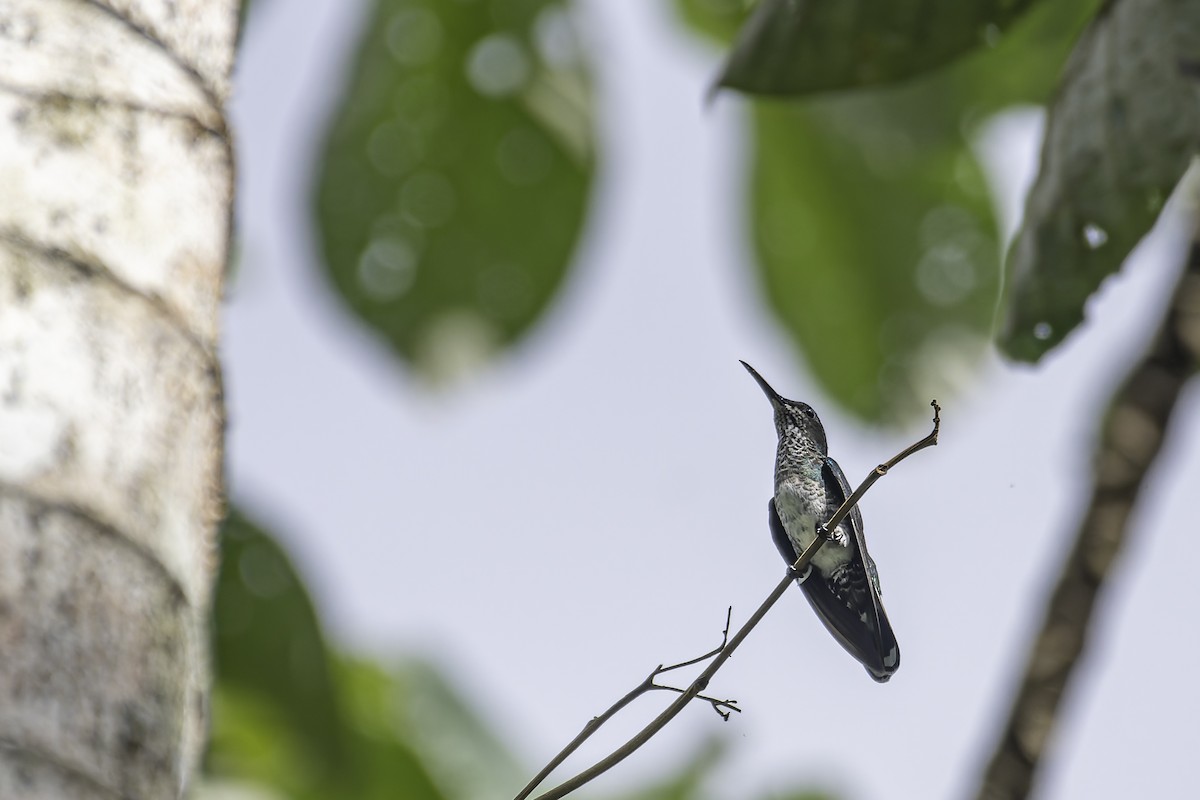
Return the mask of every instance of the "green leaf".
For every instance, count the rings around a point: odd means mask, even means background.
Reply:
[[[1007,317],[998,342],[1013,359],[1034,362],[1062,340],[1083,320],[1085,301],[1120,265],[1157,219],[1162,206],[1200,147],[1200,4],[1186,0],[1120,0],[1108,4],[1077,43],[1049,115],[1038,177],[1027,201],[1023,227],[1009,255]]]
[[[354,739],[352,748],[355,764],[352,793],[338,795],[368,800],[394,800],[398,798],[421,800],[465,796],[451,791],[444,791],[424,757],[410,742],[425,740],[436,731],[415,729],[408,707],[415,702],[395,673],[364,659],[343,658],[338,663],[338,683],[344,689]],[[455,734],[458,738],[437,743],[444,748],[463,748],[463,752],[473,752],[472,737],[480,732],[472,729],[459,729]],[[442,712],[437,697],[419,699],[431,704],[430,714],[436,716]]]
[[[754,239],[769,301],[803,351],[813,373],[842,406],[867,419],[895,422],[928,405],[930,393],[948,390],[942,370],[955,374],[979,359],[987,340],[999,271],[997,234],[981,170],[957,135],[935,124],[922,131],[922,121],[933,121],[936,114],[922,115],[921,108],[936,98],[928,92],[908,92],[906,97],[848,96],[800,107],[761,105],[755,110],[756,156],[753,173]]]
[[[561,0],[495,0],[487,5],[433,0],[376,0],[325,146],[316,195],[317,220],[328,277],[352,310],[427,377],[450,377],[466,370],[529,331],[562,284],[580,233],[596,162],[591,95],[566,3]]]
[[[670,770],[668,774],[645,787],[633,792],[620,795],[620,800],[700,800],[711,795],[704,790],[704,786],[723,759],[728,748],[720,739],[710,738],[689,755],[685,762]]]
[[[992,330],[1000,266],[994,211],[969,142],[978,124],[994,111],[1015,102],[1039,102],[1049,95],[1075,33],[1084,26],[1098,0],[1067,0],[1038,4],[996,44],[937,72],[901,85],[822,96],[800,103],[755,103],[751,189],[751,223],[757,259],[768,300],[823,387],[843,407],[868,420],[894,422],[926,411],[930,397],[942,398],[968,380]],[[711,33],[730,23],[727,0],[684,0],[685,17]]]
[[[215,664],[218,687],[228,696],[251,698],[262,707],[261,714],[275,714],[295,741],[306,770],[318,777],[343,768],[345,756],[344,725],[329,662],[328,651],[314,607],[301,580],[286,554],[265,531],[234,509],[221,531],[222,562],[213,607]]]
[[[247,22],[250,12],[252,6],[257,7],[262,3],[255,3],[250,0],[240,0],[238,15],[238,24],[236,42],[236,46],[240,49],[243,40]]]
[[[894,82],[936,69],[972,50],[994,42],[1032,4],[1034,0],[982,0],[974,3],[960,0],[762,0],[739,33],[718,80],[718,86],[764,95],[796,95]]]
[[[315,773],[307,753],[278,708],[253,693],[228,691],[220,687],[214,695],[214,733],[207,777],[233,781],[275,791],[295,800],[324,800],[349,796],[361,800],[442,800],[446,799],[415,752],[395,735],[396,721],[388,701],[393,686],[383,672],[370,665],[348,662],[338,667],[338,684],[351,700],[363,694],[364,684],[374,703],[367,709],[351,701],[347,725],[344,729],[347,759],[344,769],[336,773]]]
[[[513,787],[513,792],[527,781],[531,773],[516,761],[511,752],[463,699],[463,694],[446,679],[443,673],[427,662],[409,658],[389,674],[395,685],[395,709],[399,722],[397,729],[399,737],[416,752],[440,785],[446,787],[447,794],[454,797],[483,797],[494,793],[497,786]]]
[[[286,554],[266,532],[235,510],[222,528],[222,563],[214,604],[216,685],[213,704],[213,736],[205,768],[209,776],[233,779],[277,790],[289,797],[317,800],[332,797],[440,800],[444,797],[422,759],[408,742],[421,734],[403,729],[408,723],[396,701],[403,691],[389,674],[364,662],[336,660],[330,653],[310,598]],[[464,726],[457,730],[465,736],[471,732]]]
[[[746,18],[752,0],[676,0],[675,7],[683,22],[694,30],[723,45],[730,43]]]
[[[236,781],[274,790],[292,798],[319,798],[337,777],[309,760],[312,752],[286,718],[286,711],[261,694],[224,685],[218,680],[212,695],[213,728],[204,770],[205,779]]]

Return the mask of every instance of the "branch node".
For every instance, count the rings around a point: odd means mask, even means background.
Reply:
[[[714,711],[721,717],[723,721],[728,722],[732,712],[736,712],[741,713],[742,709],[736,705],[736,700],[722,700],[702,695],[698,695],[696,699],[700,699],[709,702]]]
[[[742,709],[738,707],[736,700],[725,700],[698,693],[693,694],[691,699],[701,700],[710,704],[713,709],[723,720],[728,721],[732,712],[741,713]],[[653,688],[673,692],[681,695],[690,693],[698,687],[694,685],[686,690],[670,686],[657,685]]]

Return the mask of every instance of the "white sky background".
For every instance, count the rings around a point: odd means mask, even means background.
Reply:
[[[834,454],[853,483],[928,427],[887,438],[859,428],[818,392],[760,302],[742,227],[740,99],[725,96],[710,110],[701,102],[718,58],[675,23],[666,0],[589,0],[580,5],[596,51],[605,162],[583,244],[567,289],[529,340],[460,390],[438,395],[412,380],[328,290],[316,264],[309,207],[313,158],[366,4],[335,0],[260,0],[243,44],[232,111],[239,149],[239,222],[244,254],[225,319],[224,349],[230,418],[229,458],[235,499],[280,533],[308,580],[334,638],[344,645],[378,654],[417,652],[435,657],[532,771],[657,663],[686,659],[716,644],[727,604],[742,621],[772,588],[783,568],[765,526],[775,442],[769,405],[736,360],[752,362],[784,395],[812,402],[821,412]],[[1143,309],[1157,305],[1173,278],[1168,256],[1145,247],[1148,256],[1108,286],[1090,316],[1098,321],[1035,371],[992,362],[965,395],[943,399],[942,445],[911,460],[871,490],[863,509],[903,660],[892,682],[877,686],[822,628],[798,591],[790,592],[718,676],[710,692],[737,699],[746,711],[725,724],[699,703],[598,784],[594,793],[639,785],[715,735],[731,746],[714,787],[726,798],[811,782],[856,800],[960,797],[972,790],[1061,552],[1082,504],[1097,410],[1119,369],[1142,347]],[[1200,660],[1194,573],[1200,554],[1194,513],[1186,507],[1200,484],[1200,403],[1192,390],[1135,524],[1139,529],[1101,603],[1102,624],[1060,730],[1063,753],[1043,779],[1043,797],[1177,796],[1192,780],[1200,688],[1190,673]],[[982,147],[1012,210],[1033,167],[1037,117],[1025,112],[998,124]],[[626,733],[670,698],[643,700]],[[586,752],[598,755],[616,743],[615,734]]]

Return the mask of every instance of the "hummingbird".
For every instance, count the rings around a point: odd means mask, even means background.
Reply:
[[[820,620],[842,647],[861,663],[876,682],[886,682],[899,667],[899,648],[882,603],[877,568],[866,547],[861,513],[856,505],[833,531],[797,581]],[[852,492],[838,463],[828,456],[826,432],[814,409],[808,404],[783,398],[747,362],[740,361],[766,394],[773,407],[778,443],[774,476],[774,494],[768,504],[769,527],[777,549],[790,566],[816,538],[818,525],[827,522]]]

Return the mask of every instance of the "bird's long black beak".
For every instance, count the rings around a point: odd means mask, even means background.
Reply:
[[[772,403],[773,406],[777,406],[783,403],[783,399],[767,382],[754,368],[744,361],[739,361],[751,375],[759,385]]]

